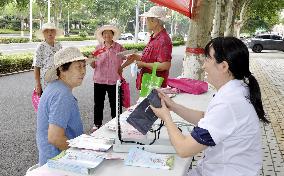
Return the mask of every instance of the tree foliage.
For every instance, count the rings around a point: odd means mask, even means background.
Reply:
[[[1,4],[0,2],[0,8],[3,8],[13,0],[0,0]]]
[[[243,30],[244,31],[252,33],[258,28],[263,28],[269,31],[272,27],[274,25],[280,22],[280,17],[279,19],[280,12],[284,7],[284,1],[282,0],[267,0],[263,1],[255,0],[250,0],[246,10],[245,19],[246,17],[245,24]]]
[[[19,11],[25,11],[29,8],[28,4],[29,6],[30,0],[15,0],[16,6]]]
[[[50,0],[52,5],[51,10],[51,19],[58,21],[61,27],[66,27],[69,13],[71,26],[74,28],[78,28],[89,31],[94,31],[99,26],[106,24],[115,24],[124,32],[133,32],[135,23],[135,14],[136,0],[113,0],[109,1],[103,0]],[[264,1],[254,0],[234,0],[234,10],[236,15],[236,19],[238,19],[243,4],[248,2],[245,15],[245,23],[244,30],[249,31],[253,31],[259,27],[270,29],[275,24],[279,22],[279,11],[284,8],[284,0],[268,0]],[[29,19],[29,0],[1,0],[0,7],[2,11],[0,15],[2,18],[6,16],[10,19],[16,20],[23,19]],[[42,23],[47,21],[47,0],[33,0],[33,18],[38,24],[38,18]],[[178,33],[184,33],[189,24],[188,19],[178,14],[173,21],[178,23]],[[140,14],[150,9],[154,4],[147,0],[140,0]],[[170,23],[166,23],[167,29],[170,29]]]

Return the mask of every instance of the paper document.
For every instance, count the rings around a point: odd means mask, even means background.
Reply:
[[[68,146],[77,148],[93,150],[98,151],[106,151],[112,147],[114,140],[112,139],[102,138],[98,138],[84,134],[81,135],[73,139],[66,141],[70,144]]]
[[[125,161],[125,165],[134,166],[144,167],[160,169],[173,169],[174,163],[174,155],[164,154],[159,154],[145,151],[141,149],[137,148],[134,148],[130,149],[129,153]]]
[[[131,50],[127,50],[117,53],[118,58],[119,57],[123,57],[128,55],[133,54],[139,51],[137,49],[133,49]]]
[[[102,162],[103,162],[104,158],[90,151],[90,152],[83,151],[77,150],[72,150],[67,150],[60,153],[60,154],[53,158],[48,160],[47,165],[51,168],[64,170],[77,173],[84,174],[92,174],[97,166]]]

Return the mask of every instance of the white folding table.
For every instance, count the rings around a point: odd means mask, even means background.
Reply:
[[[106,160],[101,163],[96,169],[93,175],[100,176],[146,176],[144,175],[153,176],[182,176],[187,170],[192,160],[192,157],[186,158],[181,158],[175,155],[175,161],[174,166],[172,170],[168,170],[147,168],[139,167],[128,166],[124,165],[123,160]],[[184,94],[180,94],[173,98],[173,100],[187,107],[199,110],[205,110],[207,106],[213,95],[214,91],[209,91],[201,95]],[[26,176],[45,176],[49,175],[56,176],[83,176],[82,174],[78,174],[60,170],[48,168],[46,164],[45,166],[40,167],[29,172]],[[97,137],[116,138],[116,132],[107,129],[107,124],[104,125],[92,135]],[[171,113],[174,119],[182,120],[175,113]],[[111,150],[107,152],[111,152],[114,150],[110,149]],[[128,155],[125,152],[124,155]],[[38,174],[42,172],[44,174]]]

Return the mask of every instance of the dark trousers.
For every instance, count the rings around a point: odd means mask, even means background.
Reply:
[[[116,85],[112,85],[100,84],[94,83],[94,123],[96,126],[100,126],[102,125],[103,117],[104,104],[106,92],[107,92],[108,95],[111,112],[111,117],[114,118],[116,117]],[[120,112],[122,111],[121,100],[121,93],[120,96],[120,102],[119,104]]]

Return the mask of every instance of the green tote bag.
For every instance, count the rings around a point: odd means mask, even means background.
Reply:
[[[144,73],[142,77],[141,89],[140,93],[140,97],[145,97],[150,94],[152,90],[156,88],[160,88],[163,82],[164,78],[162,77],[158,77],[156,74],[156,72],[158,64],[156,61],[153,65],[152,72],[152,74],[148,73]]]

